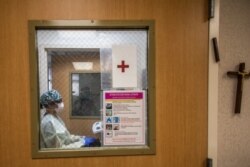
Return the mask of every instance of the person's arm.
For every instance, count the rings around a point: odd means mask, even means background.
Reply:
[[[77,135],[72,135],[71,133],[70,138],[71,136],[71,141],[74,142],[80,141],[82,137]]]
[[[46,148],[58,148],[62,146],[62,144],[56,133],[56,131],[52,123],[50,122],[49,122],[43,127],[42,132],[42,137],[43,137]]]

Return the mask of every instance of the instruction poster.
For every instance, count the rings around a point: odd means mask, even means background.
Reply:
[[[103,146],[114,145],[145,145],[145,125],[146,121],[145,116],[145,91],[104,91],[103,96],[103,127],[104,131],[103,136]]]

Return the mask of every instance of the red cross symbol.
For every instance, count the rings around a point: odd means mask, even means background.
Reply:
[[[125,65],[125,61],[123,59],[121,62],[121,65],[117,65],[117,68],[121,68],[123,70],[120,72],[125,72],[125,68],[129,68],[129,65]]]

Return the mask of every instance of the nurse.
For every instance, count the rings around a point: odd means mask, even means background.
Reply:
[[[64,108],[64,104],[62,100],[62,98],[60,94],[57,90],[52,89],[42,94],[40,98],[40,102],[41,106],[45,108],[45,112],[43,116],[42,115],[41,126],[41,147],[44,148],[76,148],[88,146],[100,146],[100,142],[94,138],[90,137],[72,135],[68,130],[65,125],[63,121],[59,116],[58,113],[62,112]]]

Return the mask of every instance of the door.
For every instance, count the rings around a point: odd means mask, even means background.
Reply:
[[[45,166],[50,167],[59,166],[63,167],[72,166],[76,167],[85,166],[98,167],[96,166],[109,167],[128,167],[132,166],[141,167],[161,167],[165,166],[174,167],[198,167],[205,166],[205,160],[207,156],[207,103],[208,87],[207,83],[208,63],[208,35],[207,4],[206,0],[177,1],[163,0],[110,0],[106,1],[94,0],[90,1],[86,0],[78,0],[74,1],[66,0],[61,1],[57,0],[52,1],[48,0],[40,1],[27,0],[27,1],[10,0],[0,2],[0,18],[2,22],[0,29],[0,46],[1,50],[0,59],[0,67],[2,75],[0,85],[0,98],[2,115],[0,118],[0,149],[1,153],[0,158],[0,166],[11,167],[40,167]],[[45,20],[64,19],[126,20],[155,20],[156,44],[155,48],[156,54],[156,132],[156,155],[91,157],[77,158],[38,159],[34,160],[31,157],[31,146],[30,117],[31,113],[30,102],[29,68],[28,35],[28,20],[41,19]]]

